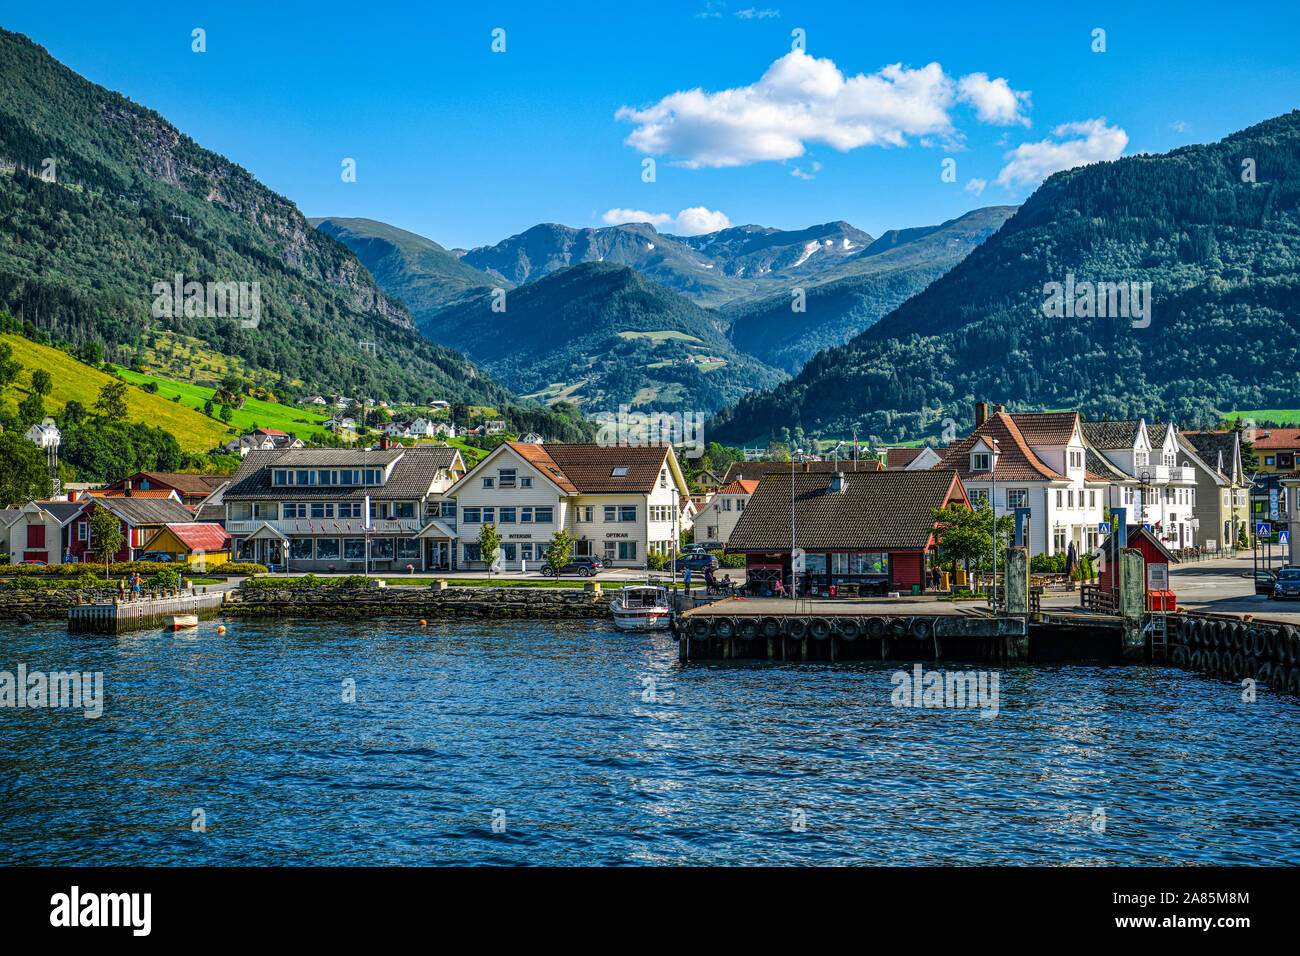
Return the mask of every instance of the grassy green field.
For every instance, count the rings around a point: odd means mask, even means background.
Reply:
[[[233,411],[231,425],[233,429],[224,440],[248,432],[254,426],[292,432],[305,440],[311,435],[325,433],[329,415],[296,406],[273,403],[248,397],[244,407]],[[170,406],[173,396],[180,395],[180,406],[187,406],[201,416],[205,402],[212,399],[214,389],[202,385],[179,382],[156,375],[148,375],[117,367],[124,379],[136,385],[152,382],[158,385],[157,396],[165,399]],[[217,419],[209,419],[226,434],[225,426]]]
[[[53,413],[74,399],[89,409],[93,407],[101,389],[113,379],[108,374],[83,364],[60,350],[38,344],[16,335],[8,334],[0,338],[12,348],[14,358],[23,366],[15,382],[0,392],[0,401],[13,408],[29,393],[32,372],[41,368],[49,373],[52,385],[50,394],[45,397],[46,410]],[[226,426],[181,403],[170,402],[170,394],[164,395],[161,381],[159,394],[150,394],[136,388],[127,389],[128,420],[160,427],[173,434],[185,451],[206,450],[211,445],[227,441],[231,436]]]
[[[668,340],[676,340],[688,342],[701,343],[701,339],[683,332],[672,330],[663,330],[659,331],[624,331],[617,333],[619,337],[628,340],[645,338],[657,343]]]
[[[1295,426],[1300,425],[1300,409],[1263,409],[1261,410],[1246,410],[1229,412],[1225,417],[1230,419],[1238,417],[1244,419],[1252,419],[1256,421],[1265,421],[1276,422],[1283,426]]]

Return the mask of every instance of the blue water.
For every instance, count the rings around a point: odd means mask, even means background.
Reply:
[[[1237,685],[1165,668],[1018,668],[1001,672],[1001,713],[989,720],[972,711],[903,709],[890,706],[892,668],[868,665],[680,666],[668,635],[623,635],[601,624],[455,622],[432,624],[233,623],[223,636],[208,622],[196,633],[90,638],[45,625],[0,630],[0,670],[103,670],[107,705],[99,720],[66,710],[0,710],[0,863],[73,864],[1272,864],[1300,862],[1300,702],[1261,690],[1255,703],[1243,703]],[[356,680],[357,701],[342,702],[344,679]],[[194,808],[205,812],[207,833],[191,830]]]

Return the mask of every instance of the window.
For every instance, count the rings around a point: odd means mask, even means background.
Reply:
[[[353,501],[351,502],[342,502],[337,505],[337,515],[341,518],[362,518],[362,501]]]
[[[339,539],[335,538],[324,538],[316,540],[316,552],[318,560],[334,560],[338,559],[340,555],[339,544]]]
[[[85,542],[89,540],[89,526],[87,521],[79,521],[77,526],[78,530],[78,541]]]
[[[637,510],[636,506],[621,506],[619,509],[619,521],[624,522],[635,522],[637,519]]]
[[[660,482],[659,484],[660,488],[668,488],[668,473],[667,469],[663,469],[660,474]]]
[[[635,560],[637,556],[637,542],[633,541],[620,541],[618,544],[618,560]]]
[[[277,520],[278,516],[278,503],[254,503],[252,509],[252,515],[254,519],[273,520]]]
[[[724,511],[728,511],[732,510],[732,500],[729,498],[722,498],[720,501],[720,510]]]
[[[303,503],[287,502],[282,504],[283,515],[285,519],[298,519],[307,517],[307,505]]]
[[[534,510],[534,519],[536,523],[551,523],[553,520],[553,507],[536,507]]]
[[[1068,489],[1066,499],[1067,503],[1066,506],[1069,510],[1074,508],[1074,489]]]
[[[498,473],[499,488],[516,488],[516,469],[500,469]]]
[[[1058,554],[1066,552],[1066,533],[1064,527],[1056,527],[1053,533],[1053,552]]]
[[[421,555],[421,544],[419,540],[412,538],[399,538],[396,542],[396,555],[399,560],[408,561],[418,561]]]
[[[1056,508],[1060,509],[1064,507],[1063,500],[1063,489],[1056,489],[1055,495],[1056,503]]]
[[[1096,490],[1089,490],[1088,495],[1088,508],[1096,508]]]
[[[1071,450],[1069,454],[1069,467],[1072,469],[1081,469],[1083,466],[1083,452],[1079,451]]]
[[[976,453],[971,455],[971,471],[990,471],[990,455],[987,453]]]
[[[977,508],[988,505],[989,501],[989,493],[988,489],[976,489],[971,492],[970,498],[973,506]]]
[[[530,543],[522,543],[520,546],[520,556],[522,561],[529,561],[533,559],[533,545]]]
[[[480,546],[477,544],[470,544],[468,543],[464,545],[464,560],[467,562],[477,562],[482,560]]]
[[[371,548],[371,556],[373,560],[391,560],[394,555],[394,542],[392,538],[378,538],[372,539]]]
[[[287,483],[287,476],[285,471],[281,470],[277,470],[273,472],[273,485],[278,486],[285,486]]]
[[[290,539],[290,558],[294,560],[310,560],[313,556],[313,539],[309,538],[296,538]]]
[[[499,517],[498,519],[500,523],[516,523],[516,508],[512,507],[503,507],[499,509]]]
[[[1265,456],[1264,462],[1266,466],[1274,466],[1275,460],[1274,456]]]
[[[623,466],[613,467],[611,473],[611,477],[626,477],[628,472],[627,467]]]
[[[327,486],[335,484],[335,473],[327,470],[320,470],[318,474],[318,484],[322,486]]]
[[[332,503],[312,503],[310,509],[310,518],[333,518],[334,506]]]
[[[440,504],[440,517],[454,520],[456,516],[456,503],[453,501],[442,501]]]
[[[344,559],[351,561],[363,561],[365,557],[365,552],[364,539],[360,538],[344,538]]]
[[[1144,467],[1148,465],[1149,461],[1149,454],[1146,452],[1135,452],[1135,466]]]
[[[617,520],[617,508],[614,506],[604,506],[604,520],[607,522],[613,522]]]
[[[482,488],[487,489],[494,489],[495,480],[493,477],[482,477]]]
[[[491,507],[484,507],[482,510],[482,517],[483,523],[494,523],[495,519],[494,515],[495,513],[495,509]]]
[[[308,486],[313,484],[314,473],[306,470],[298,470],[296,474],[295,484],[302,486]]]
[[[393,517],[399,519],[410,519],[416,517],[416,506],[414,502],[396,502],[393,506]]]
[[[462,520],[465,523],[478,523],[481,519],[481,513],[479,508],[473,508],[467,507],[463,509]]]
[[[519,478],[519,487],[522,489],[527,489],[532,488],[532,478],[525,476]]]
[[[529,507],[521,507],[519,510],[520,523],[532,523],[533,508]]]
[[[1007,506],[1012,509],[1028,507],[1028,489],[1007,489]]]
[[[511,562],[517,560],[517,547],[515,543],[507,542],[501,544],[503,560]]]
[[[590,523],[594,521],[594,506],[579,506],[576,510],[577,521],[585,523]]]
[[[607,562],[611,562],[615,560],[616,550],[616,545],[614,541],[604,541],[604,560]]]

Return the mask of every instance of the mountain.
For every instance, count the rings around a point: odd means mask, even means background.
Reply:
[[[587,262],[557,270],[505,294],[503,311],[493,311],[494,296],[488,292],[422,319],[421,330],[430,337],[455,344],[513,390],[547,400],[564,399],[580,405],[584,412],[615,409],[623,404],[660,411],[711,411],[737,399],[748,390],[775,385],[782,374],[735,349],[726,338],[722,316],[654,283],[632,269],[612,263]]]
[[[795,311],[791,287],[770,297],[733,304],[722,310],[732,321],[730,336],[734,343],[763,361],[795,375],[817,351],[845,343],[951,269],[1006,221],[1017,207],[1000,206],[978,209],[937,226],[890,231],[853,256],[832,266],[804,289],[803,311]]]
[[[1300,366],[1300,112],[1291,112],[1209,144],[1085,166],[1051,175],[1000,230],[936,282],[845,345],[816,354],[796,378],[771,391],[746,397],[711,422],[710,439],[735,442],[819,434],[844,435],[853,429],[879,443],[934,434],[946,416],[965,429],[973,421],[973,402],[985,398],[1015,409],[1081,408],[1089,418],[1159,416],[1164,420],[1208,423],[1232,408],[1288,408],[1296,404],[1295,369]],[[1116,288],[1097,295],[1096,283],[1124,284],[1131,295],[1126,315]],[[1068,312],[1062,301],[1068,288],[1073,298]]]
[[[566,266],[587,262],[612,262],[632,268],[653,281],[710,308],[737,299],[770,293],[793,277],[819,274],[868,247],[873,238],[846,223],[836,222],[791,232],[758,226],[735,227],[700,236],[684,237],[660,233],[649,222],[581,229],[552,223],[540,224],[495,245],[470,250],[461,257],[465,263],[511,283],[522,284]]]
[[[330,218],[309,218],[312,226],[348,247],[372,275],[380,288],[397,298],[416,316],[442,308],[496,287],[513,288],[512,283],[474,268],[432,240],[378,221],[361,218]]]
[[[57,340],[100,343],[116,362],[143,346],[150,327],[195,337],[217,352],[239,358],[252,379],[275,390],[330,391],[424,401],[435,398],[499,406],[510,394],[455,352],[420,337],[403,303],[382,292],[352,251],[311,226],[292,202],[268,189],[244,169],[196,144],[157,114],[72,72],[21,34],[0,30],[0,305]],[[246,327],[232,316],[208,315],[209,283],[243,283],[251,318],[254,284],[260,297],[256,327]],[[155,292],[154,283],[171,283],[177,274],[199,284],[205,295],[182,297],[191,314],[165,315],[176,296]]]

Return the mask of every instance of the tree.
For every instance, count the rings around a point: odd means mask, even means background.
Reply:
[[[20,506],[49,492],[49,484],[46,462],[36,445],[15,432],[0,433],[0,505]]]
[[[17,409],[20,425],[24,430],[34,424],[40,423],[46,417],[45,408],[41,395],[32,390],[19,404]]]
[[[91,513],[89,520],[92,547],[104,554],[106,578],[113,557],[122,546],[124,540],[122,532],[120,518],[101,505],[97,505]]]
[[[213,402],[209,399],[206,400],[202,410],[205,415],[211,417],[213,413]]]
[[[229,404],[224,404],[221,406],[220,417],[223,422],[228,423],[231,421],[233,413]]]
[[[32,372],[31,379],[31,391],[43,397],[50,393],[52,386],[52,381],[49,372],[43,369],[37,369]]]
[[[483,525],[479,535],[478,542],[483,560],[488,564],[489,579],[491,578],[492,566],[501,543],[501,537],[494,522]]]
[[[20,363],[12,359],[12,348],[6,343],[0,341],[0,389],[11,384],[22,367]]]
[[[127,394],[127,385],[123,382],[114,381],[106,384],[101,390],[95,405],[97,414],[114,421],[124,421],[128,415]]]
[[[572,536],[562,529],[553,533],[545,558],[545,566],[550,569],[558,580],[562,568],[569,563],[574,542]]]

